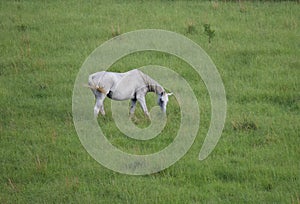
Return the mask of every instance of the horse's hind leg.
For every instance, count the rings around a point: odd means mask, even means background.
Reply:
[[[94,108],[94,116],[97,117],[99,113],[99,112],[103,115],[105,115],[104,107],[103,102],[105,98],[105,95],[101,94],[99,95],[97,95],[96,98],[96,102]]]

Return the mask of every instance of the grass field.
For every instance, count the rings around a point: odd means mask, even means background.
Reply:
[[[1,52],[0,69],[0,203],[300,203],[300,136],[299,132],[300,116],[299,112],[300,100],[299,84],[300,70],[300,24],[299,2],[250,2],[202,1],[106,1],[24,1],[0,1],[0,48]],[[225,126],[221,139],[212,154],[205,161],[198,161],[198,155],[210,123],[210,103],[208,94],[202,80],[191,71],[189,65],[170,55],[154,52],[137,53],[126,57],[115,64],[110,70],[123,71],[151,64],[157,64],[168,67],[179,73],[189,82],[197,96],[201,113],[201,122],[198,135],[192,147],[185,156],[171,167],[156,174],[144,176],[128,176],[111,171],[98,163],[89,155],[81,144],[74,127],[72,116],[72,90],[77,73],[84,61],[94,49],[113,36],[135,30],[149,28],[169,30],[182,34],[199,44],[209,55],[217,66],[225,86],[228,107]],[[170,118],[164,131],[164,137],[146,142],[133,141],[121,135],[114,124],[109,105],[110,101],[106,101],[107,116],[98,120],[114,145],[129,152],[140,154],[154,152],[169,144],[180,120],[175,113],[179,110],[173,98],[168,108]],[[204,30],[203,24],[209,24],[216,34],[209,42]],[[137,114],[137,126],[148,126],[138,107]],[[154,105],[154,95],[149,95],[147,99],[150,107]]]

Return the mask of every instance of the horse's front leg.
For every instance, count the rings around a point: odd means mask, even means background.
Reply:
[[[134,114],[135,109],[136,107],[136,103],[137,99],[131,99],[131,103],[130,112],[130,116],[131,118]]]
[[[149,117],[149,113],[146,105],[145,97],[144,96],[142,97],[137,98],[137,99],[139,102],[143,110],[145,115],[148,117]]]

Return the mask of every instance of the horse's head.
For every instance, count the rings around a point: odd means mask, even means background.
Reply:
[[[174,93],[167,93],[164,91],[160,93],[158,99],[158,104],[163,112],[165,113],[166,111],[166,107],[169,99],[168,98],[169,96],[173,94]]]

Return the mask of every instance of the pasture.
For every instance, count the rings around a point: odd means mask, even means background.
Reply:
[[[299,88],[300,66],[300,24],[299,2],[275,2],[177,1],[67,1],[21,1],[0,1],[0,48],[1,52],[0,65],[0,203],[300,203],[300,136],[299,132],[300,116],[300,95]],[[170,55],[153,51],[136,53],[125,57],[114,64],[109,70],[121,72],[151,64],[165,66],[177,72],[188,81],[196,95],[201,113],[200,127],[196,140],[186,155],[172,166],[158,173],[144,176],[130,176],[114,172],[97,163],[86,151],[80,142],[73,124],[72,113],[72,91],[76,76],[84,61],[94,49],[112,37],[131,31],[150,28],[168,30],[182,34],[200,45],[212,59],[218,69],[225,87],[227,100],[227,116],[222,136],[213,152],[203,162],[197,159],[210,122],[210,100],[205,86],[201,80],[184,61]],[[127,138],[118,131],[111,114],[109,98],[105,102],[107,116],[98,118],[99,123],[112,144],[125,151],[135,154],[153,153],[165,147],[171,142],[180,122],[179,108],[175,99],[170,97],[168,108],[168,121],[161,137],[142,142]],[[135,124],[140,127],[147,127],[150,122],[143,117],[141,108],[137,106]],[[147,97],[147,104],[149,109],[156,104],[156,96],[150,93]],[[92,96],[85,102],[94,104]]]

